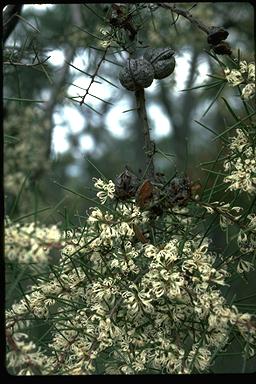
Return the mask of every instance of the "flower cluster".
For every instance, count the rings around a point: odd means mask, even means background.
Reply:
[[[97,196],[100,200],[101,204],[104,204],[108,198],[112,199],[114,198],[115,186],[112,180],[109,180],[109,182],[105,182],[101,179],[93,178],[94,182],[94,186],[99,190],[100,190],[97,194]]]
[[[18,371],[18,375],[26,376],[39,374],[43,369],[46,373],[50,366],[51,357],[44,355],[39,346],[38,350],[36,346],[32,341],[28,341],[28,334],[21,332],[17,332],[13,334],[9,331],[7,331],[7,341],[12,344],[13,347],[14,348],[7,353],[8,367],[13,368]]]
[[[50,250],[55,248],[60,249],[61,247],[61,233],[57,226],[55,225],[47,227],[37,224],[33,222],[29,224],[13,223],[8,219],[6,219],[5,228],[5,257],[8,261],[28,264],[33,263],[44,263],[48,262]]]
[[[240,229],[237,239],[238,246],[242,254],[248,255],[253,254],[251,255],[255,255],[256,249],[256,213],[252,213],[246,216],[246,224],[243,229]],[[239,273],[248,272],[251,270],[254,270],[254,266],[252,262],[252,261],[245,260],[241,258],[237,266],[237,270]]]
[[[241,84],[245,84],[245,85],[242,90],[242,98],[246,100],[250,99],[251,98],[255,95],[255,63],[249,63],[249,64],[245,61],[241,61],[239,64],[239,70],[237,69],[233,69],[231,71],[228,67],[224,69],[224,71],[226,79],[231,86],[236,86]]]
[[[230,150],[232,155],[228,159],[224,161],[224,170],[229,172],[228,176],[225,177],[224,182],[230,184],[228,188],[230,190],[241,190],[250,194],[255,194],[256,190],[256,152],[248,137],[243,130],[237,128],[236,132],[236,136],[231,139]]]
[[[230,203],[223,203],[217,201],[210,204],[202,204],[209,214],[219,213],[220,227],[223,231],[229,231],[231,226],[238,223],[239,232],[237,232],[237,243],[238,247],[242,254],[249,255],[250,253],[253,255],[256,249],[256,216],[254,213],[248,214],[239,225],[239,220],[242,215],[238,213],[243,211],[243,207],[235,206],[231,207]],[[240,273],[248,272],[254,270],[254,266],[252,262],[244,259],[241,254],[239,258],[237,265],[237,272]]]
[[[255,213],[249,213],[239,224],[239,219],[243,215],[239,214],[244,208],[236,206],[231,207],[229,203],[214,202],[210,204],[202,204],[206,209],[208,213],[212,214],[217,212],[220,216],[220,228],[224,231],[229,231],[231,226],[237,223],[239,230],[236,237],[238,247],[240,251],[243,255],[240,255],[236,268],[238,273],[245,273],[249,272],[254,269],[254,265],[252,261],[245,260],[242,256],[247,256],[255,254],[256,246],[256,217]]]
[[[112,42],[114,42],[113,35],[113,34],[109,28],[105,27],[106,28],[100,28],[99,31],[101,39],[100,45],[105,48],[111,45]]]
[[[234,223],[242,216],[238,214],[244,209],[242,207],[236,206],[231,207],[230,203],[226,203],[217,201],[213,202],[210,203],[212,204],[206,203],[202,203],[202,205],[206,210],[209,214],[219,213],[220,226],[222,230],[224,230],[230,225],[234,224]]]
[[[16,195],[28,175],[28,169],[33,178],[50,168],[47,159],[47,142],[45,139],[46,132],[50,130],[50,126],[49,121],[44,118],[44,114],[40,111],[30,107],[19,109],[15,108],[15,106],[10,105],[8,108],[8,118],[4,126],[4,134],[12,138],[11,142],[6,144],[5,149],[4,183],[6,192]]]
[[[225,269],[216,268],[217,255],[210,250],[210,240],[199,235],[184,238],[182,235],[169,233],[170,217],[163,219],[162,225],[166,225],[160,235],[150,236],[150,220],[133,202],[117,202],[115,209],[108,209],[104,206],[92,209],[83,228],[66,234],[66,244],[62,251],[60,262],[47,279],[43,276],[33,285],[23,299],[13,305],[6,313],[7,327],[10,337],[14,338],[28,316],[31,323],[35,320],[45,321],[48,317],[54,319],[54,328],[49,328],[51,339],[47,347],[47,354],[50,358],[51,368],[47,365],[45,370],[41,363],[43,358],[38,354],[38,363],[42,374],[63,374],[70,375],[100,373],[110,374],[179,373],[206,372],[211,365],[214,352],[225,347],[231,331],[235,326],[252,350],[254,346],[255,329],[248,331],[247,326],[251,320],[251,314],[240,314],[235,306],[230,306],[223,297],[220,289],[225,283],[228,274]],[[13,343],[9,343],[8,367],[14,367],[14,357],[16,353]],[[98,182],[97,185],[106,192],[111,200],[111,188],[104,190],[104,186],[112,184]],[[25,362],[16,366],[24,372],[26,366]]]

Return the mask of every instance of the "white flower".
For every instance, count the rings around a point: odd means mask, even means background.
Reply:
[[[241,61],[239,65],[241,73],[246,73],[248,70],[248,65],[246,61]]]
[[[246,100],[253,98],[255,94],[255,83],[250,83],[248,84],[243,88],[242,93],[242,97],[245,101]]]
[[[101,204],[105,204],[105,203],[108,198],[113,199],[114,197],[115,190],[115,186],[112,180],[110,180],[107,182],[105,182],[101,179],[93,178],[95,187],[101,191],[97,193],[97,197],[100,199],[101,203]]]
[[[134,236],[134,230],[130,227],[128,223],[124,222],[122,222],[118,227],[117,229],[119,234],[122,236],[124,236],[128,238],[130,237],[130,238]]]
[[[254,267],[252,263],[248,261],[243,260],[241,259],[238,264],[237,267],[237,271],[238,273],[242,273],[246,272],[247,273],[252,270],[254,270]]]
[[[240,70],[235,69],[229,70],[231,69],[225,67],[224,72],[226,79],[231,86],[236,86],[243,83],[245,85],[242,90],[241,98],[245,100],[248,100],[255,96],[255,63],[249,63],[248,65],[246,61],[241,61],[239,67],[240,65]]]
[[[100,227],[101,230],[100,235],[101,239],[109,239],[113,238],[117,236],[117,232],[116,229],[106,224],[101,224]]]
[[[248,66],[248,81],[254,83],[255,83],[255,63],[250,63]]]
[[[99,31],[103,36],[107,36],[109,34],[109,30],[106,28],[100,28]]]
[[[209,206],[203,205],[207,212],[207,213],[212,214],[214,213],[214,209],[213,208]]]
[[[98,208],[94,208],[89,217],[88,218],[88,222],[90,223],[99,222],[97,221],[102,221],[103,219],[103,215],[102,211]]]
[[[236,86],[242,83],[244,80],[242,73],[240,71],[233,69],[229,72],[226,70],[225,72],[224,70],[226,78],[228,82],[229,83],[233,86]]]
[[[236,131],[237,135],[231,139],[230,150],[231,148],[231,156],[235,151],[239,151],[240,157],[236,157],[232,158],[230,157],[228,169],[224,166],[225,169],[229,171],[229,175],[225,176],[224,182],[230,184],[227,189],[234,190],[242,190],[250,194],[254,194],[256,191],[256,160],[255,162],[256,155],[255,150],[249,140],[249,139],[242,130],[238,129]]]
[[[12,224],[9,220],[5,230],[5,256],[8,260],[13,261],[15,260],[19,262],[28,264],[32,262],[35,263],[44,263],[48,261],[50,250],[55,247],[62,248],[61,233],[55,225],[47,227],[35,223],[25,224]]]
[[[111,44],[111,40],[104,40],[100,42],[100,45],[104,48],[106,48],[110,46]]]
[[[156,247],[151,244],[147,244],[146,246],[145,244],[144,251],[145,249],[144,253],[146,257],[151,258],[155,257],[156,256],[158,251]]]
[[[247,218],[249,221],[248,225],[247,223],[249,229],[253,230],[255,229],[256,231],[256,214],[252,213],[248,215]]]

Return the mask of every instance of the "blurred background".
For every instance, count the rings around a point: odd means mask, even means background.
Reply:
[[[102,43],[103,35],[109,28],[103,19],[108,15],[111,4],[38,4],[23,5],[20,11],[19,21],[13,32],[5,42],[3,53],[4,127],[4,180],[5,212],[14,220],[39,221],[45,224],[57,224],[63,228],[68,225],[79,225],[81,218],[92,204],[77,194],[94,198],[92,178],[104,176],[113,180],[127,165],[138,175],[140,169],[144,170],[143,138],[136,112],[134,94],[121,87],[118,78],[118,74],[127,56],[119,49],[110,49],[98,72],[83,105],[79,104],[103,55],[105,49]],[[156,168],[170,178],[176,172],[186,172],[193,181],[203,182],[208,174],[199,165],[216,159],[223,145],[214,138],[212,131],[219,133],[235,122],[222,97],[228,98],[230,104],[238,116],[245,116],[241,100],[232,87],[226,87],[209,110],[205,113],[220,90],[219,86],[182,91],[215,81],[208,74],[224,77],[220,67],[208,53],[209,49],[205,33],[194,27],[187,19],[174,17],[163,8],[150,12],[147,7],[140,3],[133,7],[139,7],[133,18],[141,24],[138,54],[143,54],[143,47],[172,47],[175,51],[176,67],[173,75],[161,81],[156,80],[145,90],[147,110],[153,138],[159,151],[156,157]],[[238,2],[198,3],[190,12],[209,26],[221,26],[229,31],[228,41],[235,57],[240,49],[241,60],[254,61],[254,9],[250,3]],[[232,360],[227,361],[219,357],[214,367],[215,372],[241,372],[241,355],[236,355],[236,340],[231,347]],[[255,272],[245,281],[234,281],[229,294],[251,295],[255,290]],[[225,245],[224,234],[216,231],[215,242],[220,250]],[[255,359],[246,366],[247,371],[255,371]],[[214,200],[223,200],[223,192],[214,193]],[[216,181],[215,175],[209,175],[208,188]],[[188,9],[192,7],[192,3],[181,3],[177,6]],[[69,192],[55,183],[63,185],[73,192]],[[226,57],[219,57],[227,64]]]

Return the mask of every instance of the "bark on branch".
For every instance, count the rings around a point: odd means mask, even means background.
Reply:
[[[198,28],[202,30],[204,32],[208,34],[210,30],[211,29],[199,20],[194,17],[189,11],[181,8],[177,8],[175,4],[165,3],[158,3],[158,7],[159,6],[163,8],[168,9],[177,14],[178,15],[180,15],[187,19],[194,25]]]
[[[144,137],[144,149],[147,161],[146,164],[146,172],[144,173],[148,174],[149,178],[153,180],[155,175],[154,164],[153,158],[155,151],[155,145],[153,141],[151,141],[150,134],[150,129],[147,117],[147,114],[145,104],[145,93],[143,87],[135,92],[135,94],[137,105],[137,109],[139,117],[139,120],[143,131]]]

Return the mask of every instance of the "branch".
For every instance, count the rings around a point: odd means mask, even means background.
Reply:
[[[145,95],[143,87],[135,92],[135,94],[137,105],[137,109],[139,117],[143,131],[144,137],[144,141],[145,145],[144,148],[147,160],[146,167],[146,172],[148,172],[149,176],[152,180],[154,180],[155,174],[153,157],[155,152],[155,145],[153,141],[151,141],[150,134],[150,128],[148,122],[146,109],[145,104]]]
[[[161,8],[169,9],[173,12],[184,17],[190,21],[191,23],[204,32],[208,34],[210,30],[211,29],[194,17],[189,11],[185,10],[186,9],[177,8],[175,4],[165,3],[159,3],[158,6],[163,7]]]
[[[4,62],[3,61],[3,65],[11,65],[15,66],[32,67],[36,67],[36,66],[44,64],[51,56],[48,57],[42,61],[39,61],[36,63],[31,64],[27,63],[19,63],[18,61],[18,63],[10,61]]]
[[[7,5],[4,11],[3,12],[3,44],[4,44],[15,28],[19,20],[18,16],[20,15],[22,8],[23,4],[10,4],[12,5]]]
[[[80,105],[82,105],[83,104],[86,97],[89,93],[90,88],[95,80],[94,80],[97,75],[99,70],[102,63],[105,59],[105,57],[107,53],[109,46],[107,46],[100,61],[99,62],[93,75],[89,75],[91,76],[91,80],[87,89],[86,90],[85,94],[83,96],[81,102],[80,100]]]

